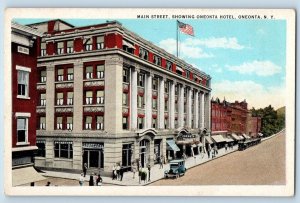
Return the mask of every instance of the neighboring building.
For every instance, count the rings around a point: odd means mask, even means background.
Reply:
[[[53,21],[30,25],[31,27],[42,28],[47,31],[42,38],[38,55],[38,72],[39,80],[37,84],[38,95],[37,118],[37,140],[40,152],[35,161],[36,167],[60,170],[81,170],[84,162],[88,164],[89,169],[102,170],[110,174],[113,164],[118,163],[130,169],[131,163],[138,159],[143,167],[156,162],[156,158],[162,155],[168,158],[180,156],[184,153],[191,155],[199,152],[199,148],[205,139],[199,134],[210,133],[210,105],[211,77],[128,30],[119,23],[114,21],[102,24],[82,27],[75,27],[60,20]]]
[[[261,133],[261,118],[259,117],[253,117],[252,118],[251,113],[248,114],[247,123],[247,134],[251,137],[258,137],[258,133]]]
[[[34,154],[37,150],[36,141],[36,101],[37,93],[36,89],[37,73],[37,45],[39,42],[39,38],[42,34],[35,29],[12,22],[11,27],[11,39],[12,83],[12,168],[13,186],[26,184],[43,179],[33,168]]]

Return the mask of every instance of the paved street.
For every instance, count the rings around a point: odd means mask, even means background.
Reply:
[[[254,185],[285,184],[285,137],[284,132],[276,136],[257,145],[247,149],[244,151],[239,151],[228,155],[207,163],[198,166],[188,170],[184,177],[177,179],[163,179],[151,184],[155,186],[160,185],[240,185]]]

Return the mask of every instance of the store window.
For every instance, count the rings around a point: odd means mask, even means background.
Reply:
[[[56,141],[54,143],[54,157],[57,158],[61,158],[72,159],[73,157],[73,144],[72,142]]]
[[[39,157],[45,157],[46,153],[46,141],[38,140],[36,141],[36,145],[38,148],[36,156]]]

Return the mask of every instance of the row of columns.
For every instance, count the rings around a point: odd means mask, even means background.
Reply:
[[[194,100],[194,109],[192,109],[192,97],[193,91],[190,87],[187,92],[187,115],[186,124],[184,121],[184,85],[180,85],[178,88],[178,127],[199,128],[206,128],[210,129],[210,93],[204,93],[197,90],[195,91]],[[145,101],[145,122],[144,129],[152,128],[152,80],[154,76],[153,74],[145,74],[145,95],[144,93]],[[139,72],[136,68],[131,68],[131,96],[131,107],[130,105],[131,113],[131,129],[137,129],[137,119],[138,115],[137,108],[137,80]],[[165,78],[158,78],[158,114],[157,121],[159,129],[164,129],[165,113]],[[174,81],[170,83],[169,90],[169,97],[168,101],[169,107],[168,111],[169,117],[169,128],[174,129],[175,127],[175,83]],[[192,127],[192,118],[194,120],[194,124]]]

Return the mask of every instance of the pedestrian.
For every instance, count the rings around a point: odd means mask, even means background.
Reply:
[[[124,167],[120,167],[119,174],[119,179],[121,182],[123,178],[124,168]]]
[[[101,176],[100,175],[99,173],[98,176],[96,180],[96,186],[101,186],[103,181]]]
[[[96,186],[97,186],[97,179],[98,177],[96,173],[94,173],[93,180],[93,185]]]
[[[163,160],[164,158],[162,154],[160,158],[159,156],[159,160],[160,168],[164,169],[163,168]]]
[[[84,182],[84,174],[82,172],[79,179],[79,185],[82,186],[83,186]]]
[[[120,164],[117,164],[116,169],[116,179],[119,180],[120,176]]]
[[[52,183],[48,181],[46,185],[44,186],[50,186],[51,184]]]
[[[207,153],[209,159],[210,157],[210,148],[208,148]]]
[[[112,168],[112,180],[116,179],[116,168],[115,163]]]
[[[93,175],[90,175],[89,184],[89,186],[94,186],[94,180]]]
[[[86,176],[87,168],[87,163],[84,163],[83,168],[83,172],[84,178]]]
[[[148,164],[148,181],[150,181],[150,176],[151,166],[152,165]]]
[[[132,161],[131,170],[133,174],[133,180],[135,178],[136,168],[134,161],[133,163]]]
[[[225,147],[225,151],[227,151],[228,145],[226,142]]]

